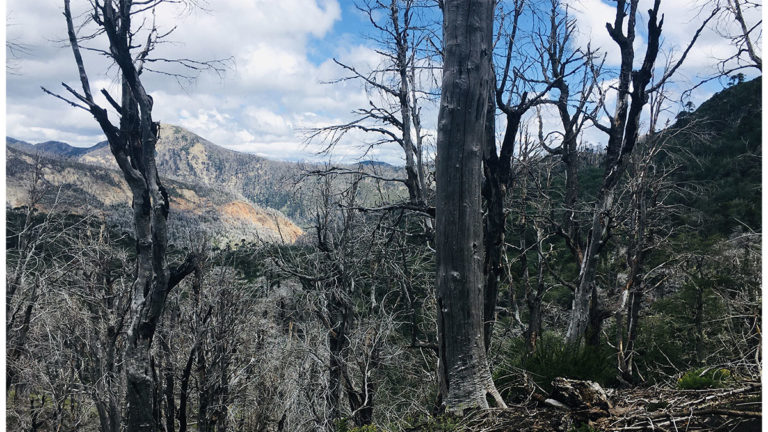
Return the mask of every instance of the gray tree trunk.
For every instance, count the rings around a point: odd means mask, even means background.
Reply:
[[[445,57],[438,127],[436,176],[437,180],[436,219],[438,329],[439,347],[439,373],[443,406],[449,412],[461,414],[465,409],[489,407],[485,395],[491,394],[500,406],[504,405],[492,381],[484,347],[484,251],[481,194],[483,174],[482,159],[486,137],[485,128],[489,93],[491,89],[491,64],[494,0],[453,0],[444,2],[444,37]]]
[[[65,85],[66,89],[85,106],[70,102],[74,106],[87,109],[94,117],[107,137],[111,151],[132,193],[134,236],[136,240],[136,260],[135,279],[131,289],[130,320],[127,327],[124,360],[126,380],[127,421],[126,428],[128,432],[157,430],[153,397],[155,391],[150,354],[151,343],[169,291],[192,271],[192,256],[172,274],[166,262],[167,232],[166,226],[169,210],[167,194],[160,181],[155,160],[155,151],[158,134],[158,125],[152,118],[153,101],[143,86],[140,76],[147,51],[135,58],[133,54],[131,19],[135,11],[130,0],[108,1],[94,4],[93,17],[107,37],[110,55],[118,67],[122,81],[122,97],[119,105],[106,91],[102,91],[115,109],[119,108],[120,120],[119,128],[112,124],[107,111],[94,101],[82,57],[70,9],[70,0],[64,0],[69,41],[72,48],[82,87],[82,95]],[[154,45],[148,41],[146,49]]]

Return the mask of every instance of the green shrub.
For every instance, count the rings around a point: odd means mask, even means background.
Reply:
[[[457,431],[459,427],[456,419],[449,415],[442,415],[435,417],[430,416],[426,417],[421,417],[409,419],[409,426],[408,430],[417,430],[421,432],[453,432]]]
[[[380,430],[377,426],[370,424],[369,425],[365,425],[360,427],[354,427],[351,429],[349,429],[349,432],[381,432],[381,428]]]
[[[586,423],[582,423],[577,427],[574,426],[569,432],[602,432],[602,430],[601,429],[597,429],[590,425]]]
[[[527,354],[521,344],[511,344],[507,350],[499,368],[496,372],[497,386],[501,388],[511,387],[509,382],[515,379],[514,374],[509,374],[509,371],[518,368],[529,372],[536,383],[547,391],[551,391],[551,383],[554,378],[559,377],[594,381],[604,386],[612,386],[616,384],[616,371],[614,361],[614,354],[610,347],[604,344],[597,347],[572,347],[565,344],[561,336],[553,333],[544,333],[537,343],[536,351],[532,354]]]
[[[724,387],[722,386],[731,379],[731,374],[730,370],[722,368],[698,368],[687,372],[678,379],[677,383],[678,389],[689,390],[695,390]]]
[[[372,424],[356,427],[349,418],[342,418],[335,421],[335,432],[383,432],[383,430]]]

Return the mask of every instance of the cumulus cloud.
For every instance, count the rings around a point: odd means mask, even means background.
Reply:
[[[330,58],[335,57],[362,66],[375,64],[377,55],[355,36],[346,35],[338,28],[343,6],[336,0],[218,0],[206,4],[204,9],[188,10],[169,4],[156,9],[157,25],[167,29],[177,27],[168,39],[174,42],[159,46],[154,55],[161,58],[227,59],[231,66],[221,77],[213,73],[201,74],[191,83],[182,81],[180,85],[163,75],[146,73],[145,84],[155,100],[154,118],[160,121],[183,126],[220,145],[273,158],[315,160],[328,158],[317,154],[322,146],[305,143],[305,129],[349,120],[353,108],[366,105],[368,99],[364,88],[356,82],[343,82],[333,86],[325,84],[342,76],[343,71]],[[40,85],[58,92],[62,81],[78,88],[76,69],[64,39],[66,32],[60,2],[52,0],[41,2],[10,0],[8,34],[30,49],[15,65],[18,73],[8,76],[7,135],[33,142],[55,139],[81,146],[92,145],[103,138],[91,116],[42,93]],[[94,89],[105,88],[114,94],[119,92],[115,70],[100,55],[85,51],[85,61]],[[360,137],[351,136],[337,147],[335,157],[339,160],[352,160],[363,155]],[[401,163],[397,151],[383,149],[376,154],[393,163]],[[84,4],[75,2],[73,14],[80,17],[85,13]],[[169,70],[167,64],[149,63],[149,68]],[[96,47],[105,41],[98,38],[88,44]],[[177,65],[170,71],[183,72]]]

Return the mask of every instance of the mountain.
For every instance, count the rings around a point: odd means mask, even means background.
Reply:
[[[90,152],[104,148],[108,148],[108,144],[105,140],[91,147],[76,147],[64,142],[58,141],[50,141],[34,144],[29,143],[9,137],[6,137],[6,143],[7,147],[17,149],[29,153],[38,153],[46,155],[68,158],[76,158]]]
[[[156,158],[159,172],[171,180],[221,189],[240,196],[261,206],[279,210],[291,218],[301,220],[305,219],[305,209],[294,196],[290,186],[298,168],[295,163],[272,161],[255,155],[228,150],[178,126],[161,124]],[[117,165],[108,147],[103,147],[85,153],[77,157],[77,162],[116,169]]]
[[[388,168],[394,168],[394,166],[386,162],[371,160],[366,160],[358,162],[358,165],[363,166],[381,167]]]
[[[93,151],[104,148],[108,148],[108,143],[105,141],[99,143],[94,146],[85,148],[81,147],[75,147],[63,142],[55,141],[49,141],[37,144],[36,143],[35,148],[40,150],[41,152],[54,155],[71,158],[75,158]]]
[[[294,187],[299,179],[309,170],[323,168],[318,165],[276,161],[251,154],[230,150],[217,145],[181,127],[165,124],[161,124],[157,147],[158,171],[170,179],[191,184],[197,184],[220,189],[239,196],[260,206],[276,209],[298,223],[308,225],[312,217],[313,193]],[[77,158],[78,162],[117,169],[116,164],[107,146],[86,152]],[[401,170],[389,164],[368,161],[360,164],[361,169],[385,174],[389,177],[403,176]],[[366,184],[362,188],[362,195],[373,200],[379,190]],[[387,191],[395,195],[407,193],[404,187],[399,185],[387,185]],[[355,170],[359,167],[355,165],[349,168]]]
[[[176,211],[183,222],[174,225],[192,224],[186,219],[205,218],[199,225],[229,241],[258,237],[279,240],[280,234],[292,241],[304,231],[298,226],[311,226],[315,203],[319,202],[318,187],[321,177],[307,179],[307,173],[327,168],[321,165],[274,161],[254,155],[226,149],[178,126],[161,124],[156,157],[158,168],[171,197],[171,212]],[[128,192],[107,143],[103,142],[89,148],[77,148],[62,142],[52,141],[34,145],[7,137],[8,194],[6,204],[16,207],[26,202],[24,186],[33,171],[34,157],[41,158],[47,182],[56,187],[65,186],[68,191],[77,191],[78,197],[97,206],[128,205]],[[397,201],[408,194],[403,184],[393,183],[379,187],[370,179],[358,183],[358,204],[374,206],[381,200]],[[380,176],[399,177],[403,174],[401,169],[385,163],[367,161],[359,164],[346,166],[334,175],[342,180],[334,183],[337,189],[357,178],[357,171],[374,172]],[[121,219],[126,229],[130,228],[129,221]],[[111,211],[113,217],[119,212]]]
[[[27,142],[10,137],[6,137],[6,148],[12,148],[24,151],[30,152],[34,152],[34,145]]]
[[[81,214],[103,214],[111,222],[124,232],[131,232],[130,203],[131,195],[120,171],[107,167],[81,163],[69,157],[24,151],[15,142],[6,148],[6,205],[11,208],[27,205],[30,201],[30,186],[37,171],[42,179],[42,186],[38,185],[38,190],[44,191],[42,199],[36,206],[44,212],[55,208]],[[209,236],[213,244],[219,245],[257,239],[272,242],[284,242],[293,243],[304,231],[278,211],[256,205],[239,195],[203,185],[163,179],[170,198],[169,238],[179,241],[199,241],[201,235]]]

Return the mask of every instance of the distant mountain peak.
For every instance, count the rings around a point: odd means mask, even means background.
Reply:
[[[106,140],[90,147],[75,147],[65,142],[53,140],[35,144],[31,144],[27,142],[10,137],[6,137],[6,146],[30,153],[39,153],[54,156],[68,158],[77,158],[88,153],[108,146]]]

